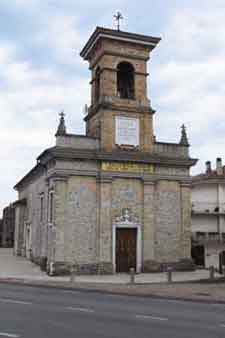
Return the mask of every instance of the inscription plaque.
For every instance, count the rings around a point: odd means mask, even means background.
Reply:
[[[139,119],[137,118],[132,118],[117,116],[115,121],[116,133],[116,142],[114,142],[118,145],[122,145],[137,146],[139,145]]]

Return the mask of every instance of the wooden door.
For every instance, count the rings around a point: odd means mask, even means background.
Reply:
[[[130,268],[134,268],[136,272],[136,259],[137,233],[137,229],[135,228],[117,228],[116,231],[116,272],[129,272]]]

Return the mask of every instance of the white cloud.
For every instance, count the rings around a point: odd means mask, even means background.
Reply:
[[[47,147],[54,145],[54,136],[58,122],[58,113],[64,108],[67,115],[68,125],[70,131],[79,133],[83,131],[82,115],[82,109],[87,99],[89,91],[89,85],[87,79],[79,75],[69,77],[64,75],[60,69],[48,67],[34,66],[31,62],[18,60],[14,49],[2,45],[0,49],[0,58],[1,60],[0,71],[2,75],[0,85],[2,84],[0,95],[0,143],[5,146],[1,150],[1,167],[0,190],[5,193],[1,195],[0,208],[2,208],[13,199],[15,199],[15,194],[12,190],[13,185],[35,164],[35,160],[39,153]],[[26,156],[27,152],[29,155],[28,159]]]
[[[81,63],[81,60],[79,56],[80,51],[85,39],[82,33],[78,29],[77,17],[73,15],[58,14],[58,13],[51,17],[48,17],[45,23],[44,27],[37,32],[36,41],[43,44],[47,43],[48,47],[54,51],[57,61],[61,63],[73,65],[76,63]]]
[[[159,111],[156,116],[156,125],[160,138],[176,141],[179,136],[179,126],[184,122],[188,127],[192,146],[191,153],[200,159],[198,166],[193,171],[198,172],[203,166],[204,161],[208,160],[212,160],[218,156],[224,157],[225,133],[225,124],[223,123],[225,116],[225,102],[224,98],[225,88],[225,50],[224,37],[225,23],[224,19],[225,13],[225,8],[221,9],[213,9],[213,16],[211,11],[204,11],[200,8],[179,9],[179,7],[171,18],[167,27],[159,50],[161,62],[157,64],[153,70],[152,79],[152,86],[156,85],[156,89],[154,92],[155,97],[153,101],[157,103]],[[220,128],[216,127],[220,124]]]

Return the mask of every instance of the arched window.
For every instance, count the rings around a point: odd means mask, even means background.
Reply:
[[[101,72],[100,67],[97,67],[95,74],[95,102],[98,102],[100,95],[100,74]]]
[[[134,90],[134,69],[133,65],[127,62],[122,62],[118,64],[117,69],[117,92],[119,97],[123,99],[134,99],[135,95]]]

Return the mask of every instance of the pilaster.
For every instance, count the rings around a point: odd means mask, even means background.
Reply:
[[[99,188],[99,273],[112,273],[112,251],[111,247],[112,239],[112,235],[111,212],[111,204],[112,182],[112,178],[103,177],[98,180]]]
[[[181,191],[181,226],[180,239],[181,250],[180,255],[181,259],[184,258],[190,259],[191,255],[191,188],[190,184],[185,183],[181,183],[180,187]]]
[[[154,225],[154,196],[155,186],[154,182],[149,181],[144,179],[143,184],[143,232],[142,236],[143,240],[143,270],[146,272],[151,271],[155,268],[153,268],[155,256],[154,255],[154,234],[155,230]]]
[[[66,218],[66,214],[67,192],[67,178],[65,177],[58,177],[54,178],[54,221],[55,239],[55,255],[54,260],[57,262],[62,262],[64,261],[65,251],[65,241],[64,237]]]

